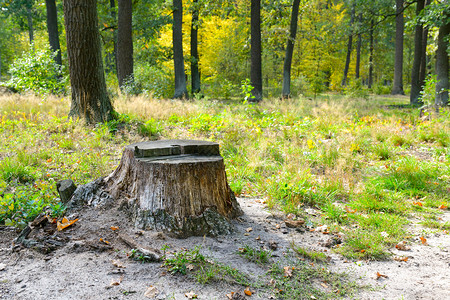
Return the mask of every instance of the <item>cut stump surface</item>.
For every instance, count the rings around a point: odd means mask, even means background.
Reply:
[[[184,140],[160,140],[162,141],[144,142],[130,145],[125,148],[119,167],[110,175],[104,179],[106,192],[115,200],[122,199],[122,208],[128,211],[131,218],[139,228],[163,230],[176,236],[183,237],[194,235],[207,235],[212,236],[229,233],[232,228],[228,220],[243,214],[227,182],[224,163],[219,151],[219,145],[213,142]]]

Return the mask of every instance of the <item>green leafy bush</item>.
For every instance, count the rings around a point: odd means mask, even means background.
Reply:
[[[68,80],[68,76],[64,73],[64,68],[56,64],[54,60],[56,53],[52,53],[49,48],[41,49],[36,49],[32,45],[27,52],[23,52],[22,57],[16,58],[11,66],[9,70],[11,77],[7,84],[8,87],[19,92],[32,91],[38,94],[56,94],[65,93]]]

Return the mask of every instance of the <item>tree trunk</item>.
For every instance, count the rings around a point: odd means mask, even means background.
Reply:
[[[106,65],[107,70],[105,71],[110,72],[116,72],[117,75],[117,30],[113,28],[113,53],[108,53],[107,66]],[[113,20],[113,24],[116,23],[116,9],[115,0],[110,0],[110,13],[111,17]]]
[[[420,81],[420,68],[422,61],[422,53],[423,25],[418,23],[415,27],[414,52],[414,58],[411,75],[411,84],[410,105],[420,105],[420,98],[419,100],[421,88]],[[424,7],[425,0],[417,0],[416,9],[416,16],[418,16]]]
[[[290,28],[290,34],[287,42],[285,58],[283,70],[283,81],[282,94],[282,98],[289,98],[290,96],[291,71],[293,53],[294,47],[297,31],[299,8],[300,0],[293,0],[292,10]]]
[[[359,79],[360,75],[360,67],[361,55],[362,37],[361,33],[362,21],[362,14],[360,14],[358,20],[359,18],[359,28],[357,45],[356,52],[356,58],[355,77],[357,79]]]
[[[82,118],[89,124],[93,124],[108,121],[113,118],[113,108],[107,94],[101,52],[100,38],[98,29],[97,4],[97,0],[64,0],[64,11],[66,34],[67,50],[69,65],[70,77],[72,92],[72,100],[69,116]]]
[[[428,38],[428,28],[423,28],[422,42],[421,55],[421,61],[419,75],[419,80],[420,90],[422,91],[425,81],[427,74],[427,53],[426,53]]]
[[[191,38],[190,42],[191,50],[191,86],[192,94],[200,93],[200,80],[199,65],[198,42],[198,27],[199,17],[198,0],[193,0],[193,6],[194,6],[192,14],[191,31]]]
[[[439,28],[438,41],[437,40],[438,47],[436,53],[436,64],[435,66],[437,78],[436,89],[436,107],[444,107],[448,105],[449,95],[449,56],[447,51],[448,43],[448,39],[450,35],[450,22],[443,25]]]
[[[118,0],[118,24],[117,47],[117,71],[119,86],[122,90],[123,85],[133,80],[133,51],[132,28],[132,0]]]
[[[261,0],[251,0],[251,64],[250,77],[251,85],[253,86],[252,93],[253,98],[249,100],[251,101],[258,102],[262,100],[262,73],[261,50],[262,52],[261,43],[260,13]]]
[[[374,42],[374,20],[372,19],[371,21],[369,33],[370,36],[369,41],[369,68],[368,87],[369,89],[372,88],[373,84],[373,62]]]
[[[116,170],[104,179],[105,190],[116,203],[120,199],[122,208],[126,209],[135,225],[140,228],[163,230],[178,237],[199,236],[206,235],[213,236],[231,232],[232,228],[228,220],[243,214],[228,184],[223,159],[219,154],[219,144],[211,142],[180,140],[162,140],[152,142],[144,142],[130,145],[125,148],[120,164]]]
[[[47,22],[47,28],[49,37],[49,41],[52,52],[57,52],[56,56],[54,57],[55,63],[60,66],[62,65],[60,45],[58,27],[57,10],[55,0],[46,0]]]
[[[175,87],[174,98],[188,98],[188,94],[186,84],[186,79],[183,54],[182,33],[182,0],[173,0],[173,4],[174,8],[173,13],[173,49],[174,63],[175,83]]]
[[[395,44],[394,75],[393,88],[391,94],[395,95],[397,94],[404,95],[403,84],[403,53],[404,31],[404,27],[403,4],[403,0],[396,0],[396,29]]]
[[[355,5],[353,5],[352,8],[351,12],[351,16],[349,25],[350,29],[350,33],[348,37],[347,52],[345,65],[344,70],[343,77],[341,85],[346,87],[347,83],[347,79],[349,68],[351,57],[352,46],[353,38],[353,29],[352,29],[354,21],[355,13]]]
[[[34,40],[34,34],[33,23],[32,6],[34,4],[30,3],[27,3],[27,19],[29,35],[29,40],[30,44],[33,44]]]

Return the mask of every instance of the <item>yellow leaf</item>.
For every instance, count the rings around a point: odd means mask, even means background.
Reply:
[[[66,218],[64,217],[62,221],[60,223],[58,220],[57,225],[57,230],[60,231],[61,231],[66,228],[72,225],[80,219],[77,219],[70,221]]]
[[[245,295],[250,296],[252,295],[252,292],[248,286],[244,291]]]
[[[14,209],[14,203],[11,203],[8,207],[9,210],[13,211]]]

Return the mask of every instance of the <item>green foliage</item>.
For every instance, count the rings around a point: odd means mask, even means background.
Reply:
[[[239,248],[239,254],[244,257],[248,260],[255,263],[260,264],[266,264],[268,263],[271,256],[271,252],[263,249],[257,249],[246,245],[242,248]]]
[[[7,86],[20,92],[31,91],[40,94],[65,94],[68,78],[68,77],[60,66],[55,63],[53,59],[56,54],[51,52],[48,48],[40,50],[34,48],[34,46],[30,46],[29,50],[23,53],[21,57],[15,59],[9,70],[11,77],[7,84]]]
[[[356,99],[361,99],[368,100],[369,98],[369,92],[367,88],[363,86],[361,79],[356,79],[351,81],[349,85],[346,86],[344,92],[349,98]]]
[[[16,181],[20,183],[26,183],[34,181],[34,177],[29,167],[21,161],[16,157],[9,157],[0,161],[0,177],[7,182]]]
[[[152,118],[149,119],[149,120],[144,123],[139,125],[138,130],[140,134],[149,138],[155,138],[161,135],[163,131],[163,127],[159,122]]]
[[[174,85],[171,71],[163,66],[157,66],[146,63],[142,63],[135,67],[134,76],[135,74],[134,83],[131,89],[137,89],[134,87],[138,87],[142,92],[159,98],[170,98],[173,93]]]
[[[244,103],[246,103],[249,101],[250,101],[255,98],[252,93],[253,88],[254,88],[250,83],[250,79],[247,78],[241,82],[241,93],[244,99]]]
[[[430,106],[434,104],[436,97],[436,90],[437,76],[434,74],[428,74],[427,79],[426,77],[425,83],[422,90],[420,92],[420,101],[426,106]]]
[[[308,259],[314,262],[325,262],[327,261],[327,257],[324,253],[310,250],[301,247],[296,245],[293,241],[291,244],[291,248],[293,249],[295,253],[301,257]]]

